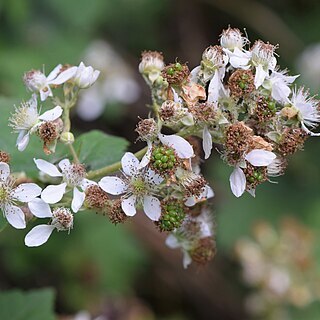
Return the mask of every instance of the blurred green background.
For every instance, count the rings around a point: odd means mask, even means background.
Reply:
[[[234,245],[239,238],[250,234],[253,224],[261,218],[276,225],[284,215],[292,215],[315,232],[317,245],[320,226],[319,168],[320,142],[317,138],[309,138],[304,150],[291,158],[286,175],[276,179],[279,184],[266,184],[258,188],[256,198],[246,195],[237,200],[230,192],[228,181],[231,170],[223,165],[217,153],[204,166],[205,173],[216,193],[213,203],[216,217],[218,255],[212,263],[204,268],[193,267],[183,271],[180,252],[166,248],[164,242],[165,236],[157,233],[151,223],[141,215],[126,225],[114,226],[105,218],[91,213],[79,215],[74,230],[68,235],[56,232],[47,244],[39,248],[26,248],[23,243],[25,233],[8,227],[0,235],[0,288],[4,295],[7,290],[53,288],[52,292],[46,292],[50,301],[54,298],[54,306],[41,301],[46,295],[27,297],[37,305],[47,305],[48,314],[40,319],[50,319],[49,314],[53,312],[61,319],[71,319],[82,309],[101,319],[166,319],[170,320],[215,319],[248,319],[243,300],[249,289],[241,282],[240,267],[234,256]],[[133,132],[138,116],[146,116],[148,111],[144,106],[150,102],[149,91],[137,71],[141,50],[160,50],[168,63],[178,58],[183,62],[187,61],[190,69],[198,64],[203,50],[209,45],[217,44],[221,30],[230,26],[245,29],[251,41],[259,38],[279,45],[279,63],[282,69],[289,68],[292,74],[301,73],[298,83],[310,87],[314,94],[319,93],[320,77],[320,50],[316,51],[315,46],[320,40],[320,2],[316,0],[281,0],[275,1],[231,0],[70,0],[0,0],[0,72],[1,116],[0,139],[16,157],[12,161],[23,161],[23,155],[14,151],[14,135],[8,138],[9,130],[5,124],[13,105],[30,96],[22,82],[23,73],[31,69],[45,69],[47,75],[58,63],[77,64],[88,56],[88,50],[95,40],[104,40],[113,48],[111,60],[120,58],[125,64],[109,73],[106,65],[105,78],[111,79],[109,85],[115,85],[111,80],[125,69],[123,78],[130,78],[135,91],[134,97],[128,102],[121,96],[103,102],[106,106],[102,115],[94,121],[86,122],[76,113],[72,116],[76,132],[85,132],[94,128],[123,137],[131,142],[130,150],[136,151],[143,145],[134,143],[137,137]],[[289,319],[320,320],[320,303],[315,302],[302,310],[290,309]],[[26,313],[11,319],[39,319]],[[320,249],[313,252],[320,272]],[[0,307],[7,304],[5,296],[0,296]],[[18,299],[19,291],[11,294]]]

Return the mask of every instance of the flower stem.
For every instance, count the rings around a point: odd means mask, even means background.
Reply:
[[[121,168],[121,161],[120,161],[104,167],[100,169],[90,171],[87,173],[87,177],[88,179],[92,179],[100,177],[117,171]],[[138,159],[141,159],[143,157],[147,150],[147,147],[144,148],[134,154]]]
[[[74,163],[75,163],[79,164],[80,162],[76,152],[72,144],[69,144],[68,146],[71,153],[72,154]]]

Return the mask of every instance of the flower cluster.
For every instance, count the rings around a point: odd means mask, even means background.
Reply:
[[[242,267],[242,275],[245,283],[254,290],[246,299],[246,307],[250,313],[260,319],[281,319],[286,318],[286,305],[291,305],[299,308],[304,307],[316,300],[320,300],[319,289],[317,285],[317,280],[320,276],[315,267],[314,255],[315,239],[313,232],[305,226],[292,218],[285,218],[279,228],[275,228],[268,223],[263,221],[256,223],[253,229],[253,239],[249,238],[243,238],[237,241],[235,248],[237,258]]]
[[[59,64],[47,77],[40,70],[33,70],[26,73],[23,79],[27,88],[33,93],[31,99],[16,107],[8,123],[18,135],[17,146],[20,151],[25,150],[32,135],[38,135],[43,142],[43,151],[49,155],[54,153],[58,142],[68,146],[72,159],[55,159],[54,163],[41,159],[33,159],[41,174],[40,180],[44,187],[42,191],[33,184],[27,188],[32,196],[20,197],[20,185],[16,188],[8,179],[7,157],[0,155],[3,180],[0,192],[1,208],[10,223],[17,227],[24,227],[22,211],[14,215],[19,201],[28,203],[28,213],[40,218],[51,218],[49,225],[37,225],[26,235],[25,242],[27,246],[37,246],[46,242],[54,229],[70,231],[74,222],[74,216],[84,209],[107,215],[112,223],[121,223],[134,216],[140,208],[160,231],[169,233],[166,243],[171,248],[180,247],[184,254],[183,264],[186,268],[192,260],[202,266],[213,258],[216,251],[214,225],[207,201],[215,195],[201,172],[201,163],[210,157],[213,149],[217,149],[223,161],[232,168],[230,183],[232,193],[238,198],[246,191],[255,196],[256,187],[273,177],[284,173],[288,157],[302,148],[307,137],[319,135],[311,131],[320,123],[320,110],[318,101],[309,95],[307,89],[292,87],[297,76],[289,76],[287,70],[281,70],[277,65],[276,46],[259,40],[249,47],[250,42],[238,29],[229,28],[221,33],[220,45],[212,45],[205,49],[198,66],[190,70],[187,64],[177,61],[166,65],[162,53],[151,51],[143,51],[139,70],[151,90],[152,102],[148,118],[139,120],[136,129],[138,139],[146,144],[145,148],[135,154],[126,151],[120,162],[87,173],[90,163],[81,163],[73,146],[75,139],[71,130],[70,109],[77,104],[79,90],[91,87],[99,77],[99,71],[80,63],[78,67]],[[54,108],[41,113],[38,106],[38,98],[42,101],[50,98]],[[54,94],[60,87],[62,94]]]

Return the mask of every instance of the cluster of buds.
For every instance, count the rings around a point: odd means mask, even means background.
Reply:
[[[9,124],[18,135],[17,146],[21,152],[27,147],[31,135],[36,134],[42,139],[46,155],[53,153],[58,142],[68,145],[74,162],[64,158],[57,165],[41,159],[33,159],[41,174],[51,180],[42,191],[34,187],[33,197],[22,198],[21,202],[27,202],[29,210],[37,218],[51,218],[50,224],[37,226],[30,231],[25,241],[28,246],[36,246],[45,243],[54,229],[70,231],[73,226],[74,213],[86,209],[107,215],[112,223],[120,223],[133,216],[141,209],[160,231],[169,233],[167,244],[173,248],[180,247],[184,253],[184,267],[193,261],[203,266],[215,256],[214,225],[207,202],[215,194],[202,174],[200,166],[202,158],[208,159],[215,144],[223,161],[233,168],[230,178],[231,191],[238,198],[246,191],[255,196],[256,187],[273,176],[284,174],[288,156],[303,148],[306,137],[319,135],[310,131],[320,123],[320,110],[318,101],[309,95],[307,89],[291,87],[297,76],[289,76],[286,70],[281,71],[277,65],[276,52],[277,46],[258,40],[249,48],[249,40],[237,29],[228,28],[222,32],[219,45],[212,45],[205,49],[198,66],[190,71],[187,64],[177,61],[165,65],[162,53],[151,51],[144,52],[138,69],[151,89],[152,102],[148,118],[139,120],[136,130],[138,139],[146,143],[145,152],[137,152],[142,159],[128,152],[123,155],[120,168],[118,163],[95,170],[88,175],[86,171],[87,164],[81,164],[72,145],[75,139],[72,133],[69,115],[70,109],[76,104],[79,90],[90,87],[98,78],[100,72],[81,63],[78,67],[59,64],[47,77],[39,69],[26,72],[24,79],[26,86],[33,94],[31,99],[17,107],[9,120]],[[6,172],[0,197],[0,203],[8,220],[13,221],[16,200],[20,196],[6,179]],[[53,108],[41,114],[38,107],[39,96],[41,101],[52,98]],[[54,95],[54,89],[62,88],[63,100]],[[6,156],[0,154],[3,168],[7,172]],[[166,135],[166,129],[175,133]],[[120,169],[122,173],[110,175]],[[202,139],[202,148],[198,144]]]
[[[311,230],[292,218],[285,218],[279,228],[275,228],[267,222],[262,221],[256,224],[253,229],[253,239],[249,238],[238,239],[235,247],[236,255],[242,267],[242,273],[244,281],[247,285],[253,289],[251,293],[246,300],[246,306],[249,312],[254,316],[260,319],[281,319],[286,318],[286,306],[290,305],[298,308],[302,308],[315,301],[320,299],[320,289],[318,282],[320,276],[316,269],[314,253],[315,241],[315,236]]]

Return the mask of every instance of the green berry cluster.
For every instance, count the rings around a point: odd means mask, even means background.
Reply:
[[[258,184],[264,181],[265,180],[265,176],[262,171],[261,173],[259,170],[254,171],[249,177],[247,177],[248,182],[252,184]]]
[[[185,213],[183,204],[177,201],[170,201],[163,205],[162,206],[162,213],[160,218],[158,222],[157,223],[158,226],[161,231],[168,231],[166,232],[172,231],[177,228],[180,227],[185,217]]]
[[[171,148],[170,148],[162,146],[155,148],[152,153],[152,157],[151,161],[154,168],[159,171],[163,172],[168,170],[172,170],[175,166],[177,162],[177,161],[174,150]]]
[[[178,62],[174,63],[176,64],[172,64],[172,66],[168,68],[167,73],[168,75],[173,76],[175,73],[176,72],[178,71],[179,72],[183,70],[183,66]]]

